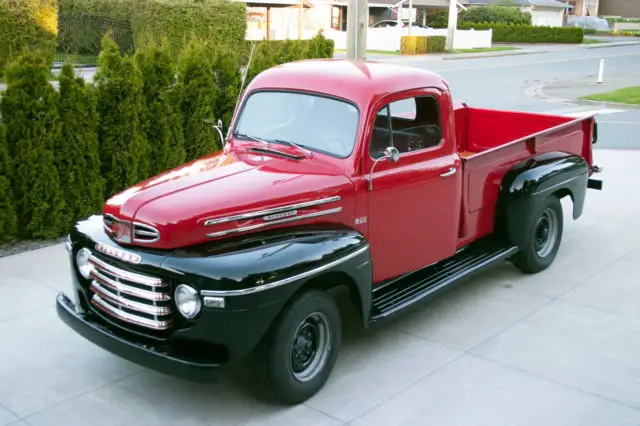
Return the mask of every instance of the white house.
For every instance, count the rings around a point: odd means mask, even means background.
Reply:
[[[561,27],[564,23],[564,16],[569,4],[565,2],[557,0],[512,0],[513,4],[525,12],[530,12],[532,16],[532,25],[541,26]],[[469,6],[480,6],[493,4],[493,0],[463,0],[462,3]]]

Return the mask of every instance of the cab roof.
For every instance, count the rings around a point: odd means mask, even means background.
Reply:
[[[287,63],[270,68],[255,77],[247,88],[247,93],[254,90],[281,89],[314,92],[350,100],[361,108],[365,108],[375,99],[390,93],[400,92],[417,88],[432,87],[444,91],[449,91],[447,83],[443,78],[432,72],[417,68],[370,61],[354,61],[342,59],[313,59]]]

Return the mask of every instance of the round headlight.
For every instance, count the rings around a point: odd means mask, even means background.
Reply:
[[[86,248],[82,248],[77,252],[76,259],[76,263],[79,271],[82,276],[86,279],[88,279],[90,275],[92,269],[92,265],[88,262],[91,255],[91,251]]]
[[[201,301],[196,290],[189,286],[181,283],[175,290],[175,301],[178,309],[183,316],[188,319],[194,318],[199,312],[201,308]]]

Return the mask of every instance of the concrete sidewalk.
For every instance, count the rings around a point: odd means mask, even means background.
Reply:
[[[273,406],[261,399],[256,381],[242,364],[219,383],[211,385],[189,383],[149,371],[114,356],[79,337],[57,318],[54,307],[55,292],[68,289],[70,269],[62,244],[0,259],[0,410],[0,426],[168,425],[333,426],[348,424],[362,426],[514,426],[619,426],[640,424],[640,236],[640,197],[634,196],[639,175],[640,152],[595,150],[595,162],[603,167],[604,191],[589,191],[583,217],[573,222],[568,199],[564,204],[565,222],[563,244],[555,263],[545,273],[524,276],[507,262],[368,332],[360,327],[357,311],[344,304],[344,344],[335,369],[325,388],[308,402],[294,407]]]
[[[545,96],[561,99],[584,102],[579,99],[584,96],[613,91],[629,87],[640,86],[640,77],[637,73],[637,70],[630,70],[625,73],[618,73],[613,76],[607,76],[605,64],[605,77],[602,83],[597,83],[597,75],[593,74],[582,78],[564,81],[559,81],[548,84],[541,88],[540,92]],[[603,105],[614,105],[609,103],[590,101],[588,103]],[[640,106],[630,105],[623,106],[629,109],[638,109]]]

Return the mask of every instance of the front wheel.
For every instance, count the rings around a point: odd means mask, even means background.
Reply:
[[[554,196],[550,196],[539,208],[528,227],[526,241],[524,247],[515,255],[513,260],[515,265],[523,272],[528,273],[537,273],[547,268],[554,260],[558,251],[561,242],[563,231],[563,213],[562,206],[558,197]]]
[[[319,391],[325,383],[335,363],[341,342],[341,321],[339,311],[331,296],[325,292],[314,290],[302,294],[286,306],[259,347],[256,354],[259,374],[263,385],[269,393],[282,402],[295,404],[305,401]]]

